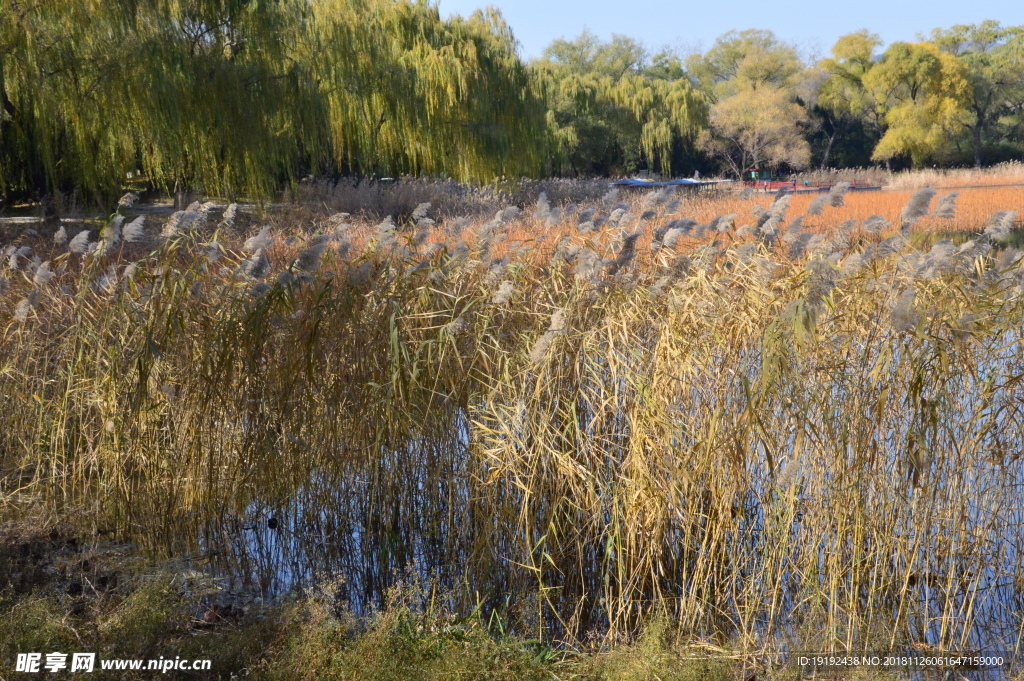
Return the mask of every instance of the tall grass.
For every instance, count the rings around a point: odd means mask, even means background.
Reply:
[[[188,556],[251,577],[250,588],[270,595],[332,572],[344,578],[339,595],[361,613],[410,572],[433,578],[455,612],[482,607],[541,640],[580,641],[634,636],[656,615],[681,639],[729,642],[747,649],[866,650],[909,646],[1011,650],[1020,643],[1022,491],[1021,340],[1023,270],[991,232],[965,246],[915,252],[906,231],[875,234],[848,224],[794,251],[782,239],[786,208],[778,203],[752,231],[725,219],[693,229],[668,248],[664,229],[675,216],[671,195],[635,197],[619,210],[618,225],[579,229],[574,211],[538,207],[470,226],[451,220],[410,222],[350,225],[340,216],[309,233],[295,226],[290,240],[265,231],[245,249],[247,233],[197,226],[164,240],[52,253],[39,237],[8,274],[3,300],[10,314],[0,341],[0,466],[5,514],[43,508],[87,530],[115,531],[156,554]],[[47,257],[52,275],[40,284],[32,257]],[[618,196],[594,205],[596,217],[609,215]]]
[[[941,169],[937,168],[900,172],[887,171],[881,167],[811,170],[797,174],[798,183],[806,180],[810,182],[835,183],[840,181],[859,182],[895,190],[918,190],[926,187],[969,186],[983,186],[1007,184],[1020,184],[1024,179],[1024,164],[1018,161],[1010,161],[983,168],[963,168]]]
[[[929,186],[955,186],[1017,184],[1024,182],[1024,164],[1019,161],[1011,161],[981,169],[975,168],[921,170],[910,173],[893,174],[888,185],[892,189],[914,190]]]

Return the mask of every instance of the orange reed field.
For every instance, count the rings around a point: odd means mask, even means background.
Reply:
[[[804,215],[804,232],[827,233],[847,220],[856,219],[859,223],[873,214],[883,216],[892,226],[871,241],[896,233],[900,212],[915,192],[908,190],[850,191],[845,195],[843,207],[826,206],[820,215],[806,215],[807,206],[819,194],[812,192],[793,194],[787,214],[789,222],[798,215]],[[960,189],[950,189],[959,193],[955,218],[941,219],[927,216],[917,221],[913,228],[913,232],[981,232],[992,213],[1003,210],[1018,211],[1018,225],[1024,216],[1024,185],[1020,186]],[[719,215],[736,214],[736,228],[756,221],[754,213],[758,205],[762,210],[772,203],[774,195],[770,193],[755,193],[744,200],[737,190],[682,198],[675,215],[660,217],[651,222],[655,226],[675,218],[690,218],[704,224]],[[608,247],[617,229],[602,230],[602,234],[579,234],[572,219],[563,220],[556,228],[549,228],[533,220],[528,205],[519,218],[510,228],[505,243],[496,245],[491,253],[496,257],[506,255],[506,245],[519,243],[531,245],[543,237],[537,254],[548,254],[563,236],[586,240]],[[679,243],[682,251],[716,239],[728,241],[734,239],[730,233],[711,233],[703,238],[681,237]],[[632,205],[634,214],[643,212],[640,203],[644,195],[643,191],[619,196],[618,200]],[[650,244],[653,229],[648,228],[638,242],[638,252],[643,253]],[[470,243],[476,225],[472,225],[461,236]],[[444,240],[444,234],[434,234],[433,239],[439,242]],[[936,201],[947,191],[940,190]]]
[[[861,234],[866,242],[878,241],[897,232],[900,212],[917,190],[928,186],[939,189],[931,208],[948,192],[958,192],[955,216],[947,220],[928,215],[916,221],[911,231],[920,235],[981,232],[990,216],[999,211],[1016,211],[1018,227],[1024,218],[1024,164],[1008,164],[998,172],[972,171],[924,171],[895,175],[883,190],[848,190],[840,207],[826,206],[819,215],[807,215],[807,207],[820,193],[799,191],[792,194],[785,223],[803,214],[803,232],[827,233],[851,219],[861,223],[870,216],[880,215],[892,225],[878,234]],[[533,218],[535,204],[520,205],[521,213],[503,224],[500,235],[490,244],[488,258],[503,258],[517,250],[517,259],[547,265],[557,244],[567,238],[575,243],[608,253],[615,250],[622,229],[605,226],[585,234],[577,230],[577,212],[588,207],[597,207],[598,215],[607,216],[614,204],[625,203],[636,216],[645,212],[644,200],[653,190],[620,190],[615,198],[603,202],[599,199],[580,200],[574,210],[566,211],[554,224]],[[734,229],[724,232],[712,232],[702,237],[681,236],[675,251],[685,252],[716,240],[723,247],[737,240],[737,229],[756,222],[756,214],[771,205],[775,193],[745,192],[738,188],[703,193],[678,192],[679,206],[670,214],[665,213],[667,201],[655,207],[657,216],[650,221],[636,245],[640,260],[646,259],[654,230],[676,218],[688,218],[704,225],[717,216],[735,214]],[[282,209],[248,217],[242,233],[269,223],[277,235],[296,234],[299,240],[276,240],[268,253],[273,257],[287,259],[302,249],[307,230],[312,233],[333,231],[328,213],[308,203],[281,205]],[[478,234],[491,217],[485,216],[467,221],[464,228],[452,229],[456,221],[453,215],[436,215],[437,222],[422,244],[445,244],[450,250],[461,241],[472,247],[477,244]],[[353,214],[347,234],[352,245],[348,256],[358,258],[377,231],[377,219]],[[229,250],[241,233],[220,235]],[[405,222],[398,226],[400,234],[410,238],[415,230]],[[552,207],[565,209],[568,202],[552,203]]]
[[[850,219],[861,221],[872,215],[880,215],[894,225],[898,224],[899,213],[917,189],[887,190],[877,191],[851,191],[844,195],[844,207],[827,206],[821,215],[805,215],[807,207],[818,194],[813,192],[793,194],[788,212],[789,219],[805,213],[804,226],[806,231],[825,232]],[[952,219],[946,220],[929,217],[922,218],[915,226],[915,231],[941,231],[945,232],[980,231],[993,213],[1002,210],[1024,210],[1024,184],[1017,186],[939,190],[939,196],[950,191],[958,191],[956,216]],[[773,194],[758,193],[745,200],[740,198],[739,192],[724,192],[711,198],[698,197],[688,201],[684,199],[679,211],[680,216],[689,217],[700,222],[707,222],[717,215],[736,213],[736,226],[755,221],[751,210],[756,206],[767,207],[773,199]]]

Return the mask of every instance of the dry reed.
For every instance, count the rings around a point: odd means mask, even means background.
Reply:
[[[874,214],[897,226],[910,192],[850,193],[788,232],[813,197],[797,194],[765,211],[748,238],[732,216],[748,214],[756,198],[607,196],[578,213],[553,201],[468,223],[443,216],[377,224],[319,215],[312,233],[273,215],[239,235],[183,213],[155,246],[128,242],[94,254],[85,231],[66,248],[40,236],[30,244],[49,260],[14,273],[0,299],[9,313],[0,342],[0,390],[8,400],[0,420],[0,470],[5,514],[42,506],[87,530],[113,530],[157,553],[191,553],[254,577],[252,588],[274,593],[329,569],[345,576],[343,595],[356,608],[378,601],[409,568],[430,574],[453,595],[455,608],[505,608],[516,628],[549,639],[631,636],[659,612],[683,640],[731,640],[748,651],[784,647],[844,651],[916,645],[963,649],[1018,646],[1024,578],[1019,558],[1024,439],[1021,429],[1023,270],[986,234],[962,248],[944,242],[919,253],[904,232],[860,230],[857,222]],[[981,233],[986,223],[971,217],[988,198],[962,190],[953,224]],[[938,218],[921,218],[911,229],[928,231]],[[696,221],[671,227],[675,213]]]

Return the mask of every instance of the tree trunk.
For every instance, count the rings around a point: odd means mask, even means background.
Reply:
[[[983,121],[980,117],[974,127],[973,131],[974,163],[976,168],[981,168],[982,164],[982,155],[981,150]]]
[[[3,64],[2,60],[0,60],[0,105],[2,105],[4,111],[14,120],[17,116],[17,111],[7,94]]]
[[[824,152],[820,167],[822,171],[823,170],[827,169],[831,151],[833,147],[837,134],[838,133],[834,131],[828,138],[828,143]]]
[[[4,125],[4,116],[0,116],[0,130],[10,125],[18,125],[19,121],[19,112],[7,95],[6,88],[5,77],[2,60],[0,60],[0,105],[10,120]]]
[[[186,201],[186,192],[178,180],[176,180],[174,190],[174,210],[177,211],[184,210],[187,204]]]

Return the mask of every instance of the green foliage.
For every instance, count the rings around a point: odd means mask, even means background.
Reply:
[[[724,99],[744,89],[768,86],[779,88],[787,88],[796,84],[803,66],[795,49],[779,40],[771,31],[750,29],[742,32],[731,31],[718,38],[713,46],[703,55],[693,55],[687,59],[686,64],[691,76],[701,89],[716,100]]]
[[[308,65],[323,94],[335,162],[340,168],[358,172],[447,174],[459,180],[482,179],[536,174],[541,166],[544,135],[544,106],[533,92],[527,70],[516,56],[512,34],[496,11],[478,12],[468,19],[441,20],[436,7],[421,3],[364,2],[360,0],[323,0],[311,5],[310,25],[298,59]]]
[[[51,589],[47,594],[0,594],[6,617],[0,620],[0,656],[7,661],[24,652],[95,652],[99,659],[210,659],[210,672],[191,672],[191,677],[203,679],[251,678],[269,681],[301,679],[358,679],[362,681],[454,681],[458,680],[517,681],[585,680],[590,681],[727,681],[735,676],[736,663],[722,655],[690,654],[671,643],[662,620],[653,620],[636,641],[585,653],[552,649],[535,641],[504,634],[498,617],[484,618],[477,611],[461,618],[431,606],[420,607],[404,601],[398,588],[385,608],[359,619],[337,604],[325,585],[312,597],[285,599],[271,607],[254,606],[237,617],[208,624],[194,616],[208,609],[190,594],[182,573],[160,572],[157,579],[133,578],[115,592],[77,599],[77,606]],[[103,671],[98,663],[90,677],[98,679],[149,679],[154,672]]]
[[[560,64],[572,73],[610,78],[616,80],[630,72],[638,73],[644,70],[648,57],[647,50],[635,40],[620,34],[614,34],[610,42],[603,42],[589,30],[584,30],[579,37],[573,40],[558,39],[545,49],[543,56],[544,61]]]
[[[663,681],[728,681],[735,678],[738,665],[733,661],[729,661],[721,648],[714,657],[697,648],[688,650],[673,645],[673,637],[665,617],[655,617],[648,621],[640,634],[630,643],[609,648],[596,655],[580,659],[575,669],[581,678],[596,681],[648,681],[656,679]]]
[[[984,147],[1001,146],[1008,140],[1019,139],[1024,125],[1024,26],[1002,27],[997,21],[986,21],[976,25],[957,25],[947,30],[935,29],[931,35],[931,42],[944,52],[955,56],[965,70],[970,87],[966,102],[967,116],[958,119],[964,129],[970,131],[974,165],[981,167]]]
[[[123,598],[112,604],[99,626],[100,634],[107,642],[108,655],[124,657],[158,657],[165,653],[160,649],[167,639],[188,630],[192,618],[189,608],[192,599],[186,597],[173,576],[165,575],[157,579],[141,579]]]
[[[16,599],[7,594],[0,593],[0,606],[4,607],[5,617],[0,618],[0,654],[4,660],[13,660],[18,652],[59,650],[63,647],[76,645],[75,633],[63,620],[65,613],[56,599],[40,597],[34,594],[24,595]]]
[[[555,41],[546,51],[543,58],[532,65],[549,105],[548,122],[556,144],[553,171],[564,174],[621,174],[647,168],[671,175],[689,168],[686,154],[694,137],[706,120],[706,102],[684,76],[680,60],[670,53],[660,53],[651,59],[641,44],[619,34],[606,44],[587,31],[576,39]]]
[[[4,152],[0,162],[0,191],[28,191],[43,187],[82,190],[93,197],[108,198],[119,191],[127,173],[143,172],[154,183],[168,188],[176,182],[212,192],[265,195],[277,181],[293,175],[300,145],[313,150],[318,146],[317,132],[302,121],[311,94],[301,69],[286,57],[286,48],[295,39],[293,18],[276,4],[229,0],[198,3],[147,0],[101,3],[88,0],[65,0],[57,2],[15,4],[0,16],[0,68],[5,114],[0,130]]]
[[[840,37],[832,49],[832,57],[821,60],[817,66],[820,77],[816,92],[812,90],[807,99],[815,115],[821,119],[821,127],[828,140],[821,154],[821,168],[828,167],[837,145],[846,152],[845,156],[849,158],[852,144],[860,147],[860,165],[866,165],[872,149],[878,138],[876,131],[880,126],[874,101],[863,82],[864,77],[874,65],[874,51],[883,43],[878,35],[863,30]]]
[[[928,43],[894,43],[877,61],[878,36],[864,30],[840,37],[828,58],[808,68],[795,49],[767,30],[732,31],[721,36],[707,52],[682,59],[669,49],[652,55],[639,41],[619,34],[604,42],[592,33],[554,41],[537,61],[522,63],[511,30],[495,9],[447,20],[426,0],[58,0],[31,3],[6,0],[0,15],[0,200],[37,197],[58,191],[107,204],[128,186],[264,199],[310,175],[436,175],[474,183],[545,174],[617,176],[648,168],[670,176],[689,172],[713,153],[733,174],[748,161],[804,167],[812,157],[821,165],[871,162],[956,163],[1014,158],[1024,151],[1024,30],[992,21],[934,30]],[[766,100],[785,123],[750,130],[759,112],[740,110]],[[747,120],[743,153],[736,155],[738,136],[711,122]]]
[[[253,0],[212,0],[205,2],[60,0],[55,2],[15,4],[0,16],[0,193],[28,193],[44,188],[82,191],[99,200],[116,195],[131,172],[166,190],[178,185],[209,193],[263,197],[306,172],[446,173],[463,180],[538,173],[545,141],[544,108],[531,91],[528,73],[515,55],[513,37],[496,13],[444,20],[426,3],[343,0],[260,2]]]
[[[558,664],[535,650],[529,641],[515,640],[490,631],[478,613],[459,618],[429,606],[420,609],[404,601],[402,590],[394,589],[388,606],[360,622],[338,607],[331,595],[306,600],[289,612],[291,626],[281,642],[260,665],[258,675],[270,681],[303,678],[347,679],[355,678],[377,681],[480,679],[503,681],[557,679]]]
[[[987,21],[977,25],[958,25],[948,29],[934,29],[927,43],[893,43],[878,60],[873,54],[880,44],[879,37],[864,30],[841,37],[832,49],[832,56],[818,63],[820,84],[810,87],[814,115],[822,121],[819,134],[823,168],[833,159],[848,163],[854,158],[880,160],[907,159],[916,164],[930,163],[957,164],[971,160],[979,167],[986,155],[997,161],[1016,157],[1024,150],[1018,142],[1024,121],[1024,33],[1020,27],[1003,27],[996,21]],[[841,149],[838,159],[832,155],[833,149]]]

